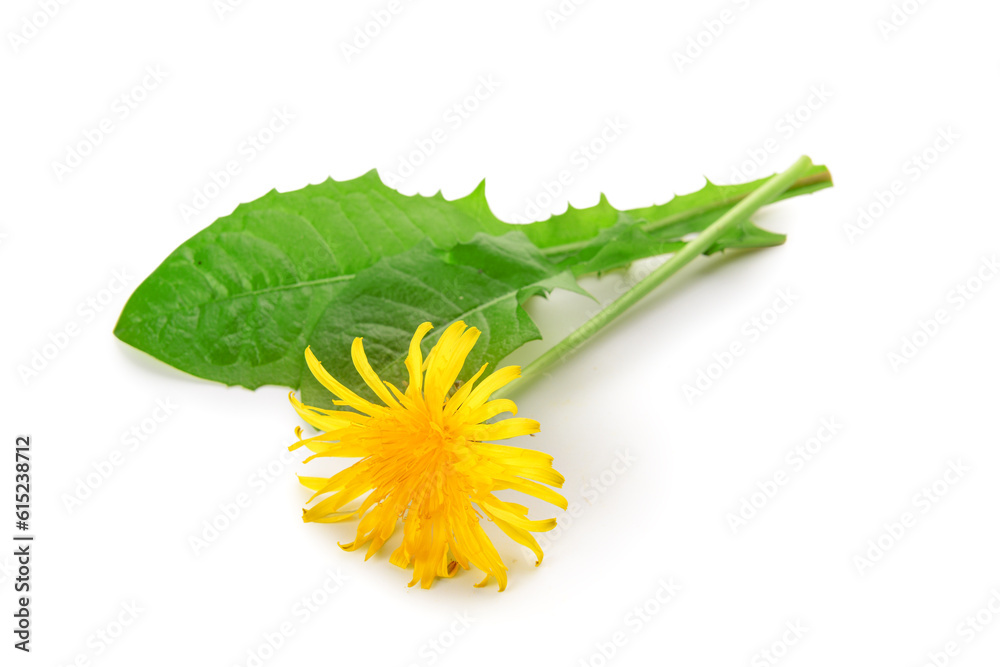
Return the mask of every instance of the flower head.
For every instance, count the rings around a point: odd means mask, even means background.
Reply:
[[[566,509],[566,500],[547,486],[561,487],[565,479],[552,466],[552,457],[537,451],[489,443],[540,431],[537,421],[516,417],[485,423],[504,412],[517,413],[517,406],[508,399],[488,400],[493,393],[520,375],[520,367],[503,367],[476,384],[486,369],[486,364],[467,382],[456,386],[456,379],[481,332],[458,321],[447,328],[424,360],[420,344],[433,325],[424,322],[413,336],[405,363],[410,378],[405,392],[380,379],[367,360],[361,337],[354,340],[351,357],[361,377],[382,403],[373,403],[355,394],[329,374],[308,348],[305,354],[310,371],[336,398],[333,403],[351,410],[328,410],[304,405],[290,394],[291,403],[303,419],[325,433],[303,440],[300,428],[295,429],[300,441],[289,449],[305,446],[317,457],[360,457],[359,461],[330,478],[301,477],[302,484],[316,492],[310,500],[328,496],[303,512],[303,521],[329,523],[360,518],[355,541],[340,546],[349,552],[368,544],[366,560],[379,550],[402,522],[403,538],[389,560],[400,567],[415,566],[411,583],[428,589],[436,577],[452,577],[459,568],[475,567],[487,575],[477,586],[482,587],[494,576],[501,591],[506,588],[506,566],[480,523],[485,517],[518,543],[534,551],[539,565],[544,554],[532,533],[553,529],[556,519],[528,520],[526,507],[498,499],[494,491],[511,490],[525,493]],[[356,509],[343,508],[364,496]]]

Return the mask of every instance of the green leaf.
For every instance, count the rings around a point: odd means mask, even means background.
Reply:
[[[122,340],[188,373],[213,380],[255,388],[265,383],[299,387],[303,367],[299,354],[291,355],[293,348],[304,348],[321,315],[356,274],[382,260],[429,241],[443,248],[471,240],[478,233],[502,234],[518,228],[483,213],[477,201],[485,202],[484,186],[459,202],[448,202],[442,197],[407,197],[384,186],[374,171],[346,183],[330,180],[289,193],[272,192],[218,220],[177,248],[136,290],[124,308],[114,333]]]
[[[603,196],[595,207],[584,209],[569,208],[565,213],[526,227],[525,232],[554,261],[580,275],[619,268],[639,259],[675,251],[681,247],[686,236],[701,232],[771,178],[767,178],[740,185],[718,186],[708,181],[702,190],[688,195],[676,196],[665,204],[619,212]],[[747,220],[710,247],[706,255],[730,248],[758,248],[783,244],[785,236],[760,229]],[[813,166],[799,182],[781,196],[779,200],[814,192],[832,185],[830,173],[824,166]]]
[[[505,354],[538,334],[522,310],[509,305],[556,286],[576,289],[572,275],[610,270],[641,258],[677,250],[686,235],[702,230],[764,182],[722,187],[709,184],[701,191],[658,206],[619,213],[602,197],[597,207],[570,210],[549,220],[529,225],[511,225],[498,220],[487,206],[484,182],[466,197],[448,202],[441,196],[405,196],[385,186],[374,171],[350,181],[328,181],[288,193],[271,192],[221,218],[180,246],[138,287],[126,305],[114,331],[121,340],[180,369],[200,377],[253,388],[269,383],[299,388],[304,380],[302,353],[307,344],[323,347],[336,336],[352,338],[378,319],[352,308],[378,293],[377,271],[396,277],[409,274],[456,300],[476,303],[479,285],[469,271],[520,290],[474,312],[480,318],[500,317],[483,354]],[[708,250],[712,252],[731,247],[760,247],[780,243],[784,238],[746,224]],[[430,297],[401,279],[393,283],[399,292],[395,323],[413,333],[401,304]],[[786,196],[806,193],[829,185],[829,172],[817,167]],[[347,347],[330,345],[326,359],[345,357]],[[438,326],[451,310],[426,309],[438,315]],[[516,236],[519,256],[509,254]],[[447,276],[457,282],[438,285]]]
[[[631,220],[643,222],[645,231],[662,235],[667,239],[679,239],[685,235],[701,231],[751,193],[770,180],[773,176],[743,184],[722,186],[707,182],[704,188],[692,194],[676,196],[663,204],[623,211]],[[603,195],[596,206],[584,209],[569,208],[565,213],[525,226],[525,232],[531,240],[548,254],[562,252],[565,246],[585,243],[591,240],[603,229],[611,227],[618,223],[620,214]],[[805,176],[777,200],[811,193],[832,186],[832,177],[825,166],[812,166]]]

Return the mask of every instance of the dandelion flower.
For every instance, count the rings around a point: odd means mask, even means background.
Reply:
[[[334,405],[348,409],[330,410],[304,405],[292,394],[289,399],[301,417],[324,433],[303,440],[300,427],[295,430],[300,440],[289,449],[305,446],[314,453],[306,461],[319,457],[361,458],[357,462],[330,478],[301,477],[302,484],[316,492],[309,502],[327,496],[302,513],[305,522],[332,523],[359,518],[356,540],[339,546],[350,552],[367,545],[366,560],[381,549],[401,522],[403,542],[391,553],[390,562],[405,569],[412,562],[415,571],[409,584],[429,588],[436,577],[452,577],[459,568],[476,567],[486,575],[477,588],[496,578],[500,592],[506,588],[507,569],[480,522],[485,518],[518,543],[533,551],[540,565],[544,553],[532,533],[552,530],[556,519],[529,520],[526,507],[499,499],[493,492],[504,490],[520,491],[566,510],[566,499],[548,487],[561,487],[565,479],[552,466],[552,457],[544,453],[490,442],[539,432],[538,421],[514,417],[486,423],[502,413],[517,413],[515,402],[505,399],[490,400],[490,395],[520,375],[520,367],[510,366],[498,370],[476,384],[486,369],[486,364],[467,382],[456,386],[456,379],[481,332],[458,321],[447,328],[424,360],[420,343],[433,325],[422,323],[412,338],[405,364],[410,380],[404,391],[380,379],[366,358],[361,337],[353,340],[352,360],[362,378],[382,403],[373,403],[355,394],[329,374],[308,348],[305,353],[309,370],[335,396]],[[344,508],[360,498],[357,509]]]

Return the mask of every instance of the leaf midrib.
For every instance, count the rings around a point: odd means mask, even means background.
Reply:
[[[317,285],[328,284],[354,279],[357,274],[345,274],[340,276],[334,276],[326,278],[264,288],[229,295],[222,298],[204,301],[193,305],[162,310],[156,313],[158,317],[175,315],[180,313],[200,310],[210,305],[230,302],[241,298]],[[143,318],[136,318],[140,322]]]

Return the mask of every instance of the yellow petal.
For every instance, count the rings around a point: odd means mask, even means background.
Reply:
[[[553,460],[553,456],[540,451],[498,444],[484,442],[476,444],[476,450],[482,455],[507,466],[516,467],[527,467],[550,468]]]
[[[460,407],[472,391],[475,383],[485,371],[489,364],[484,364],[474,376],[467,381],[449,398],[444,411],[444,417],[452,416]]]
[[[526,467],[511,467],[510,470],[515,474],[520,477],[558,488],[563,486],[565,479],[559,472],[550,467]]]
[[[360,397],[332,377],[307,346],[305,354],[307,365],[312,373],[321,384],[347,405],[359,411],[369,415],[377,414],[385,409]]]
[[[390,408],[396,408],[400,407],[398,403],[389,390],[383,383],[371,366],[364,351],[363,342],[363,338],[359,337],[354,340],[352,347],[352,360],[359,373],[364,381],[383,402]]]
[[[466,429],[466,434],[473,439],[479,441],[501,440],[540,432],[540,424],[535,420],[524,418],[510,418],[491,424],[482,424],[472,426]]]
[[[356,512],[339,512],[318,518],[306,518],[305,514],[302,521],[314,523],[337,523],[346,521],[352,519],[356,516]]]
[[[497,399],[488,402],[468,414],[465,418],[468,422],[476,424],[484,422],[496,416],[505,412],[509,412],[513,415],[517,414],[518,407],[512,400],[506,399]]]
[[[405,568],[409,565],[410,557],[402,544],[398,548],[393,551],[390,557],[390,563],[399,567]]]
[[[423,361],[421,346],[422,341],[425,336],[434,326],[429,322],[424,322],[417,329],[411,340],[408,353],[405,364],[409,374],[409,384],[405,393],[411,397],[417,397],[421,395],[423,387],[422,386],[423,375],[422,371]]]
[[[501,501],[492,496],[476,497],[476,501],[485,512],[495,519],[506,521],[516,527],[533,532],[545,532],[555,527],[556,523],[555,518],[544,520],[530,520],[509,508]]]
[[[450,349],[459,339],[466,326],[463,321],[456,321],[446,328],[428,354],[423,363],[422,368],[425,372],[434,364],[437,356],[443,349]]]
[[[320,521],[325,517],[332,515],[339,510],[345,505],[367,491],[366,484],[357,484],[349,486],[329,497],[323,500],[311,508],[305,511],[303,518],[307,521]],[[355,514],[356,510],[349,513]]]
[[[536,566],[540,565],[544,556],[543,551],[537,541],[531,533],[494,516],[493,519],[495,524],[507,535],[516,542],[530,549],[536,555]]]
[[[305,405],[290,392],[289,399],[293,407],[303,420],[315,427],[326,432],[334,432],[357,423],[364,423],[367,417],[353,413],[331,410],[326,410]]]
[[[526,494],[552,504],[564,510],[568,508],[567,500],[560,494],[547,487],[525,479],[513,478],[505,478],[497,484],[496,489],[508,489]]]
[[[488,400],[493,393],[513,380],[520,377],[521,369],[519,366],[509,366],[499,369],[491,374],[484,380],[480,384],[470,395],[465,404],[470,410],[475,410]]]
[[[316,477],[311,477],[299,476],[299,480],[302,485],[314,491],[319,489],[326,485],[330,478]]]
[[[430,410],[440,410],[443,406],[445,397],[455,381],[480,334],[479,330],[473,327],[466,330],[464,322],[457,322],[448,328],[432,351],[429,364],[425,376],[425,402]]]

